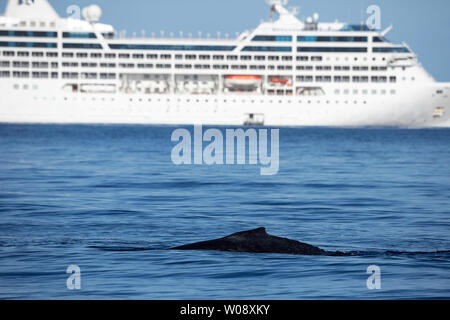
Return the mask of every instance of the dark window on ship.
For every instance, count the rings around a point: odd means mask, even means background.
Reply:
[[[102,36],[106,39],[113,39],[115,35],[114,32],[109,32],[111,33],[102,33]]]
[[[377,48],[373,48],[373,52],[376,53],[408,53],[410,52],[408,48],[404,47],[381,47]]]
[[[320,56],[313,56],[312,58],[311,56],[311,61],[322,61],[322,57]]]
[[[138,64],[138,66],[137,64],[138,68],[144,69],[145,68],[153,68],[153,64]]]
[[[296,69],[299,70],[305,70],[309,71],[313,70],[313,66],[297,66]]]
[[[308,61],[309,59],[309,57],[307,56],[297,56],[296,60],[299,61]]]
[[[214,46],[192,45],[140,45],[114,44],[110,44],[109,47],[116,50],[167,50],[190,51],[232,51],[237,47],[233,46]]]
[[[194,60],[198,57],[195,55],[185,55],[185,59],[188,60]]]
[[[224,56],[222,55],[214,55],[213,58],[215,60],[224,60]]]
[[[84,79],[97,79],[98,75],[97,77],[97,73],[81,73],[81,78]]]
[[[316,82],[331,82],[332,79],[331,76],[316,76]]]
[[[78,67],[78,63],[76,62],[63,62],[62,65],[64,67]]]
[[[247,46],[243,48],[242,51],[253,52],[262,52],[260,51],[269,52],[290,52],[292,51],[292,47],[277,47],[259,46]]]
[[[66,49],[102,49],[102,47],[100,44],[90,43],[63,43],[63,48]]]
[[[297,76],[296,80],[299,82],[312,82],[313,80],[313,76]]]
[[[201,60],[210,60],[211,57],[208,55],[200,55],[199,58]]]
[[[339,82],[337,83],[344,82],[350,82],[350,77],[348,76],[335,76],[334,78],[334,82]]]
[[[44,55],[44,53],[42,52],[32,52],[32,56],[35,57],[43,57]]]
[[[269,42],[273,41],[278,42],[291,42],[292,40],[292,36],[282,36],[264,35],[257,35],[251,40],[254,41],[262,41]]]
[[[13,56],[16,54],[12,51],[4,51],[3,54],[3,56]]]
[[[97,67],[97,63],[82,63],[81,66],[84,67],[96,68]]]
[[[15,61],[13,63],[13,67],[16,68],[28,68],[29,66],[29,62]]]
[[[77,57],[80,58],[87,58],[88,56],[88,54],[86,53],[77,53]]]
[[[110,53],[106,53],[105,56],[105,58],[112,59],[116,58],[116,54]]]
[[[32,64],[33,68],[48,68],[48,62],[33,62]]]
[[[63,73],[62,74],[62,78],[65,79],[78,79],[78,73],[71,73],[65,72]]]
[[[384,42],[389,42],[386,38],[382,37],[373,37],[373,42],[379,42],[377,43]]]
[[[58,37],[56,32],[36,31],[16,31],[0,30],[0,36],[11,37],[27,37],[48,38],[54,38]]]
[[[91,58],[101,58],[102,56],[102,54],[100,53],[93,53],[89,56],[91,56]]]
[[[116,79],[116,74],[112,73],[101,73],[100,75],[100,79]]]
[[[47,52],[46,55],[48,57],[58,57],[58,53],[56,52]]]
[[[72,53],[62,53],[62,57],[69,58],[73,58],[74,54]]]
[[[119,59],[129,59],[130,58],[130,54],[119,54]]]
[[[77,32],[64,32],[63,34],[63,38],[72,38],[91,39],[95,39],[97,38],[95,34],[95,33]]]
[[[367,83],[369,79],[367,76],[353,76],[352,81],[358,83]]]
[[[126,68],[134,68],[135,66],[135,65],[131,63],[129,64],[124,63],[120,63],[119,66],[119,67]]]
[[[115,68],[116,66],[116,64],[114,63],[102,63],[101,62],[100,67],[107,68]]]
[[[270,61],[279,61],[280,57],[278,56],[269,56],[268,59]]]
[[[33,78],[41,78],[45,79],[49,77],[49,74],[46,72],[33,72],[32,75]]]
[[[165,69],[171,68],[171,65],[169,64],[156,64],[156,68]]]
[[[235,61],[238,60],[238,56],[233,55],[229,55],[228,57],[227,55],[227,60]]]
[[[298,38],[297,36],[297,41],[302,42],[365,42],[369,41],[367,37],[351,36],[299,36]]]
[[[253,58],[257,61],[265,61],[266,59],[266,57],[264,56],[256,56]]]
[[[169,54],[164,54],[160,55],[160,58],[163,59],[170,60],[171,59],[171,55]]]
[[[29,78],[30,75],[29,72],[20,72],[17,71],[13,72],[13,77],[18,78]]]
[[[158,55],[154,54],[147,54],[147,59],[157,59],[158,57]]]
[[[55,43],[32,42],[0,42],[0,47],[8,47],[27,48],[57,48],[57,44]]]
[[[343,53],[348,52],[363,53],[367,52],[367,48],[363,47],[298,47],[297,50],[299,52],[336,52]]]

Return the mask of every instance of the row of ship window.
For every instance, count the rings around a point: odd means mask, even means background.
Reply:
[[[237,46],[219,46],[197,45],[147,45],[125,44],[109,44],[110,50],[150,50],[159,51],[163,50],[172,51],[234,51]],[[320,47],[316,46],[310,47],[306,46],[296,47],[297,52],[348,53],[365,53],[369,52],[369,48],[365,47]],[[0,41],[0,47],[29,48],[51,48],[56,49],[59,45],[54,42],[10,42]],[[266,46],[246,46],[240,51],[247,52],[293,52],[294,47]],[[62,49],[103,49],[103,45],[96,43],[62,43]],[[405,47],[372,47],[372,53],[410,53],[409,49]]]
[[[388,81],[391,83],[397,83],[397,77],[393,76],[388,77],[384,76],[374,76],[370,77],[366,76],[321,76],[297,76],[296,78],[297,82],[330,82],[347,83],[351,81],[357,83],[368,83],[370,78],[370,82],[375,83],[387,83]]]
[[[67,52],[62,52],[62,58],[96,58],[117,59],[115,58],[124,59],[144,59],[155,60],[159,59],[164,60],[170,60],[173,58],[176,60],[211,60],[246,61],[269,61],[273,62],[278,61],[285,61],[287,62],[295,60],[299,62],[312,61],[318,62],[323,61],[323,56],[271,56],[231,55],[223,56],[225,55],[197,55],[189,54],[183,55],[159,54],[125,54],[105,53],[104,55],[101,53],[90,53],[90,54],[81,52],[77,53]],[[16,56],[25,57],[43,57],[56,58],[60,56],[57,52],[36,52],[18,51]],[[3,51],[3,56],[11,57],[16,55],[14,51]],[[354,61],[358,61],[358,57],[354,57]],[[372,59],[376,62],[376,57]],[[338,62],[339,57],[335,58]],[[348,60],[347,56],[344,60]]]
[[[300,42],[368,42],[368,36],[297,36],[297,41]],[[26,37],[33,38],[31,37],[44,38],[57,38],[58,34],[57,32],[49,31],[31,31],[9,30],[0,30],[0,36],[5,37]],[[257,35],[252,38],[252,41],[263,42],[292,42],[294,38],[293,36],[279,35]],[[89,32],[63,32],[62,34],[63,38],[88,39],[96,39],[97,37],[95,33]],[[373,42],[386,42],[384,38],[377,36],[372,37]],[[114,34],[103,34],[104,37],[109,38]]]
[[[156,68],[171,68],[172,64],[150,64],[118,63],[120,64],[112,63],[103,63],[87,62],[83,63],[73,62],[63,62],[61,67],[80,67],[95,68],[99,66],[103,68],[116,68],[118,66],[122,68],[135,68],[136,66],[139,68],[152,68],[156,66]],[[47,68],[50,66],[53,68],[58,68],[59,62],[49,62],[35,61],[31,62],[27,61],[0,61],[0,67],[10,67],[27,68],[31,66],[34,68]],[[302,66],[296,66],[296,70],[303,71],[311,71],[315,69],[317,71],[330,71],[334,69],[336,71],[368,71],[370,66],[352,66],[354,67],[346,66],[314,66]],[[247,65],[213,65],[212,69],[247,69]],[[266,65],[251,65],[248,67],[252,70],[266,70]],[[372,66],[369,70],[376,71],[385,71],[389,68],[382,66]],[[188,64],[175,64],[175,68],[180,69],[186,68],[190,69],[194,65]],[[294,68],[290,65],[286,66],[278,65],[277,70],[291,70]],[[200,65],[198,64],[193,67],[199,69],[211,69],[211,65]],[[274,70],[276,66],[268,66],[268,68]]]
[[[355,83],[368,83],[369,81],[373,83],[386,83],[388,82],[393,83],[397,82],[397,78],[394,76],[389,77],[379,76],[368,77],[366,76],[333,76],[296,76],[296,82],[327,82],[348,83],[351,81]],[[14,72],[6,71],[0,71],[0,77],[5,78],[9,78],[11,75],[15,78],[30,78],[30,74],[32,78],[58,78],[58,73],[56,72],[51,73],[47,72],[35,72],[13,71]],[[118,76],[114,73],[92,73],[62,72],[62,79],[105,79],[114,80]]]
[[[394,89],[388,90],[384,89],[380,90],[375,89],[369,90],[365,89],[361,90],[355,89],[351,90],[347,89],[343,90],[337,89],[334,92],[335,95],[351,95],[349,94],[358,95],[366,95],[370,94],[375,95],[379,94],[384,95],[389,94],[394,95],[398,92]],[[27,84],[20,85],[15,83],[12,87],[16,90],[22,89],[26,90],[30,89],[30,87],[34,90],[38,90],[39,86],[35,84],[31,86]],[[203,102],[199,99],[192,100],[190,99],[186,99],[185,102]],[[236,99],[231,100],[225,99],[223,101],[224,103],[231,102],[235,103],[238,102]],[[257,102],[254,100],[242,100],[243,104],[248,102],[253,103]],[[140,98],[135,101],[143,102],[143,98]],[[210,102],[209,98],[202,101],[205,102]],[[169,98],[165,102],[170,102],[173,100]],[[154,101],[163,102],[160,98]],[[130,98],[130,102],[132,102],[136,99]],[[177,99],[177,102],[184,102],[180,99]],[[214,99],[214,102],[219,102],[219,99]],[[151,97],[146,101],[152,102]],[[92,100],[94,101],[97,99],[93,96]],[[298,103],[302,103],[303,101],[299,99]],[[268,95],[276,95],[274,91],[273,93]],[[317,103],[321,103],[320,99],[319,101],[314,101]],[[331,101],[327,100],[325,101],[327,104]],[[104,97],[99,100],[105,101]],[[345,104],[349,103],[349,101],[344,101]],[[271,100],[268,102],[272,103],[275,101]],[[322,98],[320,95],[315,98]],[[308,100],[307,103],[311,103],[311,100]],[[259,102],[264,103],[264,99]],[[290,92],[290,96],[292,96],[292,92]],[[67,96],[63,99],[67,100]],[[114,101],[114,97],[110,100]],[[277,102],[282,103],[282,100]],[[336,101],[337,104],[341,101]],[[355,104],[359,102],[354,101]],[[44,100],[46,99],[44,96]],[[290,102],[290,100],[287,101]],[[366,103],[366,101],[363,102]]]

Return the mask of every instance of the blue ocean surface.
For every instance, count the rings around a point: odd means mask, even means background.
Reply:
[[[173,127],[141,126],[98,126],[4,125],[0,126],[0,299],[450,299],[450,145],[450,129],[408,130],[384,129],[280,128],[280,170],[276,176],[261,176],[259,166],[242,166],[174,165],[171,160]],[[349,257],[300,256],[199,251],[187,252],[166,250],[174,246],[216,238],[256,227],[266,227],[268,233],[309,243],[328,250],[358,251],[362,254]],[[81,290],[68,290],[66,269],[75,264],[81,269]],[[367,267],[377,265],[381,271],[381,290],[368,290]]]

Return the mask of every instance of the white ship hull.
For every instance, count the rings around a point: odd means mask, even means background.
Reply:
[[[448,98],[433,97],[436,87],[420,85],[403,89],[397,88],[396,95],[358,96],[332,96],[308,97],[266,96],[245,94],[225,95],[137,94],[107,94],[63,93],[51,89],[58,85],[54,81],[48,80],[47,88],[42,88],[43,82],[39,81],[40,90],[25,93],[11,88],[9,83],[0,80],[0,89],[7,101],[0,104],[0,122],[15,123],[93,124],[146,124],[179,125],[197,124],[212,125],[242,125],[248,121],[250,115],[257,115],[263,119],[263,124],[269,126],[372,126],[421,127],[448,126],[450,122],[450,113],[444,113],[436,117],[435,111],[438,106],[444,106],[446,110],[450,109]]]
[[[287,10],[283,5],[285,1],[271,0],[271,11],[278,14],[278,20],[263,22],[254,30],[242,33],[238,38],[194,39],[190,36],[177,38],[118,38],[113,26],[98,23],[102,10],[94,5],[83,10],[86,20],[61,18],[46,0],[24,1],[9,0],[5,15],[0,17],[0,123],[104,124],[213,125],[322,126],[348,126],[434,127],[450,126],[450,83],[437,83],[424,69],[408,45],[391,43],[384,37],[390,29],[380,32],[363,25],[351,25],[338,22],[324,24],[311,18],[304,22],[295,17],[295,12]]]

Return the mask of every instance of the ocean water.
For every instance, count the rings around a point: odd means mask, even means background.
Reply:
[[[280,172],[274,176],[261,176],[258,166],[174,166],[170,157],[174,143],[170,142],[173,127],[123,126],[0,125],[0,299],[417,299],[450,298],[450,140],[450,129],[425,130],[302,128],[280,129]],[[269,233],[309,243],[328,250],[361,251],[359,255],[348,257],[296,256],[268,254],[169,251],[169,247],[226,236],[230,233],[265,226]],[[67,290],[68,265],[77,265],[81,270],[81,290]],[[372,265],[380,266],[381,274],[381,290],[367,289],[367,268]]]

